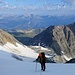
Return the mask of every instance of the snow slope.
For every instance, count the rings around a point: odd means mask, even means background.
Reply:
[[[31,49],[26,46],[21,45],[18,43],[17,42],[15,47],[15,45],[8,42],[4,45],[3,44],[3,48],[6,48],[2,50],[8,52],[13,53],[19,55],[28,57],[32,58],[36,58],[38,55],[35,51]]]
[[[36,63],[35,62],[31,62],[34,60],[28,61],[24,60],[26,61],[19,61],[11,57],[11,54],[3,51],[1,49],[5,49],[0,46],[0,71],[0,75],[75,75],[75,64],[59,64],[47,63],[46,66],[46,71],[45,72],[41,72],[40,69],[40,65],[41,64],[37,63],[37,70],[36,67]]]

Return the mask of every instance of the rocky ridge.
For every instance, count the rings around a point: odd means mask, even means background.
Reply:
[[[38,45],[39,41],[40,43],[40,45],[45,47],[49,47],[53,49],[56,54],[54,58],[53,59],[57,62],[64,62],[70,60],[71,58],[75,58],[75,36],[72,30],[67,26],[51,26],[49,27],[41,33],[37,35],[31,40],[30,41],[31,44],[34,45]]]

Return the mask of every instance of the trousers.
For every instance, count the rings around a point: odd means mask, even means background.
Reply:
[[[41,64],[41,70],[45,71],[46,67],[44,62],[42,63]]]

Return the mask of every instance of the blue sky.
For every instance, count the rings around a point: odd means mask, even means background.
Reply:
[[[28,14],[43,15],[60,15],[58,16],[63,15],[75,15],[75,0],[0,0],[0,14],[14,14],[21,15]]]

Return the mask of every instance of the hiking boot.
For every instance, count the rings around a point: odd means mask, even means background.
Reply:
[[[45,69],[42,70],[45,71]]]

